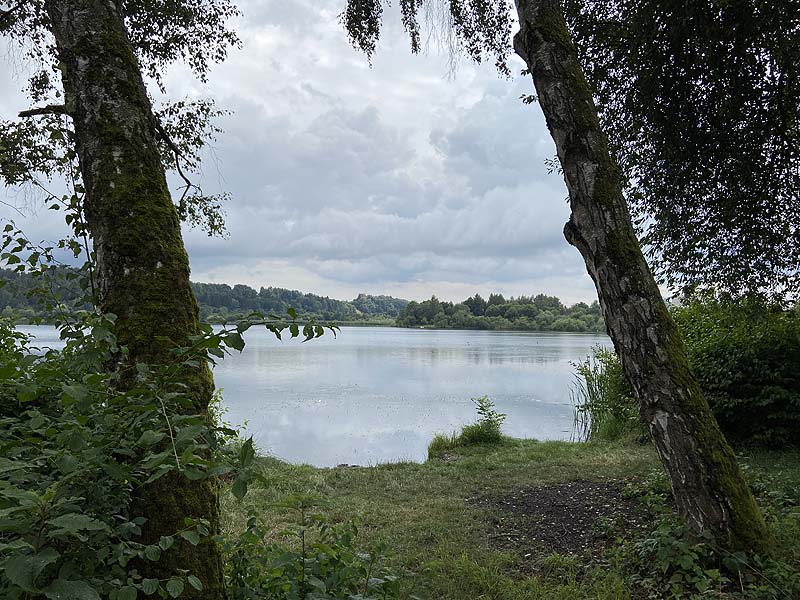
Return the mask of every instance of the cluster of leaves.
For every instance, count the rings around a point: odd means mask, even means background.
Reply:
[[[774,446],[796,445],[800,439],[800,374],[797,369],[800,359],[800,310],[787,310],[750,301],[734,301],[728,297],[706,294],[697,297],[680,307],[673,308],[672,312],[684,339],[692,368],[726,437],[735,442],[752,442]]]
[[[788,495],[782,495],[780,502],[759,494],[760,503],[767,507],[772,528],[777,534],[776,548],[770,556],[755,555],[743,551],[731,552],[718,543],[711,532],[692,532],[669,507],[669,485],[663,472],[655,471],[638,483],[629,485],[626,494],[639,498],[653,518],[654,524],[649,530],[621,546],[615,558],[633,586],[649,598],[698,600],[710,597],[773,600],[796,597],[800,592],[800,558],[795,547],[794,537],[800,524],[800,515],[796,510],[800,497],[796,488]],[[770,481],[765,489],[773,491],[782,487],[775,481]],[[760,486],[754,485],[751,477],[751,488],[758,495]],[[781,535],[778,530],[789,529],[788,536]]]
[[[435,458],[440,457],[446,452],[459,447],[481,444],[496,444],[502,441],[503,437],[501,428],[506,419],[507,415],[496,410],[494,403],[487,395],[477,398],[472,398],[471,402],[475,405],[479,418],[476,422],[463,426],[460,433],[454,433],[450,435],[437,434],[428,446],[428,458]]]
[[[613,350],[597,346],[593,351],[592,355],[575,365],[577,372],[575,383],[572,393],[575,435],[578,439],[590,441],[599,440],[615,440],[633,434],[644,435],[643,427],[639,418],[637,403],[634,399],[632,390],[624,374],[618,357]]]
[[[800,9],[796,2],[765,2],[754,0],[716,0],[698,5],[677,0],[644,3],[637,0],[568,0],[563,4],[587,77],[594,88],[604,130],[629,181],[628,197],[659,275],[674,289],[703,282],[736,293],[769,293],[797,300],[800,247],[795,241],[800,214],[800,79],[797,66],[800,62]]]
[[[796,446],[800,435],[800,375],[795,367],[800,361],[800,313],[797,308],[787,310],[753,301],[744,301],[711,294],[699,294],[682,306],[672,307],[671,311],[683,337],[691,367],[726,438],[737,445],[754,444],[775,447]],[[624,376],[618,356],[614,352],[597,348],[592,356],[577,365],[577,384],[573,396],[578,434],[582,439],[615,439],[626,434],[642,432],[633,392]]]
[[[245,531],[239,537],[226,541],[225,548],[228,554],[228,583],[231,600],[279,599],[284,600],[322,600],[335,599],[368,600],[403,598],[415,600],[412,591],[404,590],[405,578],[397,575],[385,562],[386,547],[379,545],[364,552],[356,547],[358,528],[355,520],[332,525],[319,510],[325,504],[320,498],[292,495],[274,507],[279,510],[290,510],[295,516],[294,523],[280,533],[283,543],[271,542],[267,531],[256,516],[249,517]]]
[[[468,329],[583,332],[601,332],[606,330],[600,307],[597,302],[588,305],[581,302],[567,308],[558,298],[542,294],[505,299],[502,294],[491,294],[487,301],[477,294],[459,303],[441,301],[435,297],[422,302],[411,301],[396,319],[396,324],[401,327],[431,327],[445,329]]]
[[[255,324],[263,325],[280,339],[283,331],[309,339],[322,335],[325,328],[313,322],[300,323],[291,309],[286,320],[275,316],[259,322],[243,321],[232,327],[215,330],[207,326],[184,347],[174,348],[174,360],[165,365],[128,364],[126,349],[117,345],[113,332],[115,316],[86,312],[61,322],[62,349],[37,348],[28,336],[14,329],[10,321],[0,321],[0,555],[0,595],[9,599],[29,597],[130,600],[139,594],[178,597],[188,587],[200,589],[201,583],[194,573],[178,572],[165,581],[143,578],[136,567],[144,561],[158,561],[177,544],[198,545],[209,533],[208,523],[187,519],[179,529],[148,546],[138,541],[144,520],[136,511],[136,497],[143,486],[172,472],[191,480],[225,475],[234,479],[233,492],[240,498],[246,493],[255,454],[251,440],[240,445],[237,452],[230,452],[228,443],[237,432],[210,421],[207,415],[191,414],[193,401],[184,382],[187,373],[244,346],[242,334]]]
[[[189,403],[175,377],[177,366],[159,368],[140,364],[135,366],[135,386],[122,390],[118,373],[109,373],[106,366],[122,353],[111,333],[114,318],[88,314],[79,326],[63,328],[64,350],[35,349],[29,339],[4,323],[0,329],[3,352],[0,374],[0,515],[0,590],[5,598],[23,598],[30,594],[54,598],[70,597],[92,599],[103,597],[128,600],[136,597],[137,591],[176,597],[186,585],[197,587],[200,581],[190,573],[176,573],[173,579],[162,581],[143,579],[132,565],[139,561],[156,561],[176,543],[197,544],[208,531],[205,523],[187,521],[182,529],[150,546],[136,541],[143,521],[132,509],[136,492],[143,485],[177,469],[186,477],[210,477],[235,468],[209,459],[209,454],[217,451],[215,429],[203,416],[173,416],[169,407]]]

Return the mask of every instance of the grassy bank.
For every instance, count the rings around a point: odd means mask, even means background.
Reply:
[[[620,538],[642,538],[655,523],[645,504],[661,501],[658,491],[665,488],[655,456],[648,446],[624,444],[542,442],[504,439],[500,444],[458,447],[423,464],[401,463],[365,468],[322,469],[287,464],[271,458],[260,459],[264,483],[254,487],[241,503],[226,493],[223,500],[226,528],[230,534],[241,529],[249,514],[259,514],[275,537],[293,517],[274,505],[288,495],[309,494],[326,498],[325,517],[335,522],[359,517],[362,543],[385,542],[394,565],[416,572],[413,585],[421,597],[454,599],[623,598],[640,597],[646,585],[633,578],[618,549]],[[800,531],[797,491],[800,487],[800,454],[755,454],[742,459],[768,512],[776,535],[776,550],[790,570],[797,568],[800,554],[791,541]],[[720,589],[732,589],[736,586],[719,584]]]

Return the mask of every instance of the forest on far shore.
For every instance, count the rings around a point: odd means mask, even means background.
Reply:
[[[192,287],[199,303],[201,320],[210,323],[231,322],[254,313],[285,315],[289,307],[305,318],[343,323],[356,323],[416,328],[586,332],[604,332],[605,327],[598,303],[580,303],[567,307],[556,297],[543,294],[505,299],[502,294],[491,294],[485,301],[478,293],[460,303],[441,301],[434,296],[422,302],[410,301],[385,295],[360,294],[352,300],[338,300],[324,296],[276,287],[262,287],[258,290],[246,285],[192,282]],[[41,277],[0,268],[0,316],[19,322],[29,322],[39,319],[47,320],[46,299],[57,290],[60,303],[70,308],[77,308],[83,293],[76,280],[69,277],[66,269],[54,269],[49,276]]]
[[[542,294],[505,299],[502,294],[491,294],[486,300],[477,294],[459,303],[440,301],[434,296],[429,300],[421,302],[410,301],[397,318],[396,323],[398,327],[424,327],[446,329],[465,329],[578,332],[605,332],[605,324],[597,300],[590,305],[580,302],[569,307],[565,306],[558,297]]]

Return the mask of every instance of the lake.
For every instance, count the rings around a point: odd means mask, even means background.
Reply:
[[[227,422],[243,426],[262,451],[292,462],[330,467],[342,463],[364,465],[403,460],[424,461],[428,444],[435,433],[454,431],[477,418],[471,398],[488,394],[508,417],[503,432],[513,437],[566,440],[572,435],[573,414],[570,395],[574,379],[573,363],[586,357],[594,345],[610,346],[607,336],[585,334],[423,330],[382,327],[344,327],[335,339],[327,331],[324,337],[304,343],[297,340],[278,341],[269,331],[254,328],[245,335],[247,345],[243,353],[228,357],[213,369],[216,383],[223,391]],[[55,328],[19,326],[19,330],[34,332],[40,345],[59,346]]]

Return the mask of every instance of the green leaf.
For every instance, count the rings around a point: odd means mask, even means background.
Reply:
[[[86,582],[82,581],[74,581],[62,579],[58,579],[44,590],[44,595],[51,600],[100,600],[100,597],[96,590]]]
[[[161,536],[159,541],[159,545],[162,550],[168,550],[174,543],[174,536]]]
[[[180,532],[180,536],[188,542],[194,546],[198,545],[200,541],[200,536],[197,531],[193,530],[189,530]]]
[[[137,446],[148,447],[153,445],[161,441],[166,437],[166,433],[150,430],[145,430],[136,442]]]
[[[178,578],[171,578],[166,585],[166,589],[169,594],[172,598],[176,598],[180,596],[184,590],[184,584],[182,580]]]
[[[248,485],[246,480],[240,476],[241,477],[237,477],[232,486],[231,490],[233,494],[238,500],[242,500],[246,494]]]
[[[137,596],[137,591],[135,587],[131,586],[125,586],[119,590],[117,596],[117,600],[136,600]]]
[[[47,547],[37,554],[29,555],[16,555],[9,558],[2,563],[2,568],[5,572],[5,576],[12,584],[17,586],[27,592],[33,592],[37,591],[35,583],[37,578],[47,566],[58,560],[60,554],[53,548]]]
[[[62,387],[62,392],[67,396],[73,399],[78,402],[82,401],[87,396],[88,390],[85,386],[78,384],[68,385],[64,384]]]
[[[292,307],[290,307],[286,309],[288,314],[292,319],[296,319],[297,318],[297,314],[295,309]]]
[[[202,582],[197,577],[193,575],[189,575],[187,578],[188,583],[195,589],[199,591],[202,591],[203,587]]]
[[[232,332],[225,336],[224,341],[227,346],[239,351],[243,350],[245,346],[244,340],[240,333],[236,332]]]
[[[142,592],[146,595],[150,595],[155,593],[158,589],[159,583],[157,579],[149,579],[145,578],[142,582],[141,587]]]
[[[243,443],[241,448],[239,452],[239,462],[242,467],[246,467],[251,465],[255,457],[255,450],[252,435]]]
[[[108,529],[107,525],[101,521],[80,513],[69,513],[46,521],[46,523],[55,529],[49,533],[53,536],[66,535],[73,535],[83,531],[100,531]]]
[[[145,557],[149,560],[153,562],[157,562],[161,557],[161,549],[157,546],[151,545],[145,547],[144,552]]]

